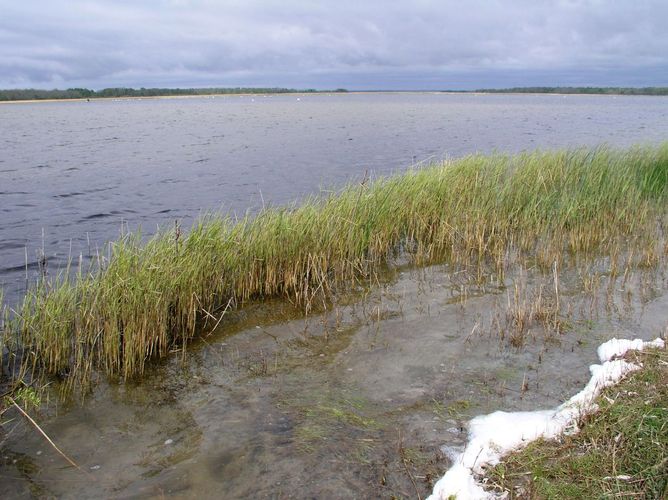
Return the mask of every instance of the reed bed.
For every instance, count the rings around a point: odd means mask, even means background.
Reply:
[[[668,194],[668,142],[657,146],[642,146],[621,150],[606,147],[512,155],[476,155],[408,171],[404,174],[350,185],[335,194],[311,198],[298,206],[264,209],[259,215],[238,220],[216,214],[200,218],[186,234],[177,227],[163,230],[142,244],[140,234],[129,234],[110,244],[110,251],[90,272],[64,273],[60,278],[37,283],[3,324],[3,345],[10,352],[20,352],[21,371],[62,377],[71,388],[85,385],[96,372],[124,379],[141,376],[150,359],[162,357],[218,323],[223,311],[252,299],[281,295],[308,308],[315,297],[349,286],[351,281],[372,273],[399,252],[418,262],[486,263],[502,277],[514,253],[531,257],[537,265],[552,269],[571,256],[618,251],[622,247],[635,246],[650,255],[656,232],[664,229]]]

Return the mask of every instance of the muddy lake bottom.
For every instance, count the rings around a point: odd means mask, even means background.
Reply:
[[[191,498],[424,498],[449,465],[448,455],[466,443],[466,422],[473,416],[497,410],[529,410],[553,407],[577,392],[589,379],[588,365],[596,363],[596,346],[611,337],[655,339],[668,322],[668,283],[664,271],[641,270],[585,293],[572,277],[562,279],[562,308],[567,321],[559,334],[532,323],[518,340],[512,334],[512,311],[532,301],[532,291],[549,289],[549,278],[533,270],[506,278],[503,284],[473,279],[469,272],[438,265],[420,269],[401,265],[373,283],[360,283],[356,291],[311,311],[308,316],[284,300],[252,304],[228,314],[216,331],[152,367],[140,384],[100,383],[83,404],[51,402],[49,409],[34,416],[57,445],[81,466],[82,472],[70,466],[18,416],[4,428],[0,475],[5,497],[114,498],[158,497]]]

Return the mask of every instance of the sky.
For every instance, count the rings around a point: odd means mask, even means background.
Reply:
[[[364,90],[429,90],[495,88],[518,86],[668,86],[668,0],[505,0],[339,0],[335,1],[269,0],[0,0],[0,88],[139,87],[274,87]]]

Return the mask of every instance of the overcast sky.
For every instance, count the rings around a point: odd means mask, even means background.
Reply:
[[[140,86],[277,86],[299,88],[398,89],[456,89],[540,85],[668,86],[668,0],[506,0],[398,0],[276,1],[244,0],[0,0],[0,88],[34,87],[43,88]]]

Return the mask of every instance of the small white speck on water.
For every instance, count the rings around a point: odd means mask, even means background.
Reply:
[[[36,452],[36,455],[39,456],[43,453],[40,449],[39,451]]]
[[[90,470],[98,470],[102,467],[99,465],[92,465],[94,466],[90,466]]]
[[[164,445],[170,445],[174,443],[173,439],[168,439],[164,441]]]

